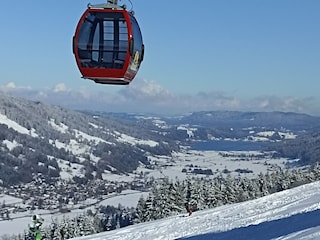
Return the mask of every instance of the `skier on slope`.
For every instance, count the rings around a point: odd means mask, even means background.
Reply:
[[[185,205],[186,209],[189,214],[190,217],[192,214],[193,208],[191,203],[189,202],[188,201]]]
[[[29,229],[30,235],[31,233],[33,237],[34,235],[34,239],[37,240],[41,240],[42,238],[41,227],[43,223],[44,219],[42,218],[38,215],[33,215],[32,218],[33,224],[31,227],[29,224]]]

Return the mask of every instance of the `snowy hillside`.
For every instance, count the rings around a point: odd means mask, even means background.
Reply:
[[[276,239],[280,240],[299,239],[320,239],[320,182],[316,182],[292,189],[284,191],[254,200],[246,202],[218,207],[214,209],[195,212],[189,217],[185,215],[181,215],[155,221],[139,224],[104,233],[73,239],[76,240],[99,240],[112,239],[127,240],[132,239],[136,240],[140,239],[149,240],[155,239],[159,240],[164,239],[198,239],[207,240],[211,239],[220,240],[228,240],[232,239],[243,240],[261,240]]]
[[[145,128],[137,128],[136,123],[129,123],[105,116],[101,117],[95,114],[87,114],[69,110],[56,106],[51,106],[36,102],[15,98],[0,92],[0,153],[2,157],[0,163],[0,183],[6,186],[23,183],[27,183],[33,180],[34,175],[40,174],[45,177],[45,181],[71,180],[75,177],[84,179],[93,178],[105,179],[111,174],[130,173],[142,164],[149,165],[147,156],[151,150],[154,154],[168,153],[178,148],[173,140]]]

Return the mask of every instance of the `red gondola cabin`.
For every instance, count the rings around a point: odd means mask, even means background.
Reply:
[[[77,26],[75,34],[73,38],[73,51],[79,69],[84,78],[93,80],[97,83],[108,84],[116,84],[125,85],[130,83],[135,76],[143,59],[144,51],[144,47],[141,32],[138,24],[132,13],[127,11],[121,7],[114,8],[108,4],[104,5],[89,6],[82,16]]]

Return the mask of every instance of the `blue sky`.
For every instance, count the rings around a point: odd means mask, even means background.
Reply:
[[[0,17],[1,36],[0,83],[1,90],[16,95],[68,107],[81,109],[86,108],[108,111],[132,111],[178,113],[199,110],[290,111],[320,115],[320,100],[319,96],[320,84],[320,0],[270,0],[266,1],[250,0],[240,0],[168,1],[132,0],[134,9],[142,31],[146,48],[145,59],[134,81],[128,86],[100,85],[88,80],[83,80],[76,66],[71,47],[71,42],[76,25],[88,2],[81,0],[63,0],[47,1],[34,0],[30,1],[6,1],[2,3],[2,13]],[[130,1],[123,0],[119,3],[125,3],[130,7]],[[91,1],[91,3],[100,3],[104,1]]]

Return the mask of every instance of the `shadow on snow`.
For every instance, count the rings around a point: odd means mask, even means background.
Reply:
[[[232,239],[243,240],[257,240],[257,236],[259,240],[267,240],[284,236],[310,228],[320,226],[320,210],[317,210],[309,212],[296,214],[289,217],[271,221],[265,222],[255,225],[251,225],[230,230],[230,231],[216,233],[209,233],[190,237],[180,238],[186,240],[212,240],[210,239],[219,240],[228,240]]]

